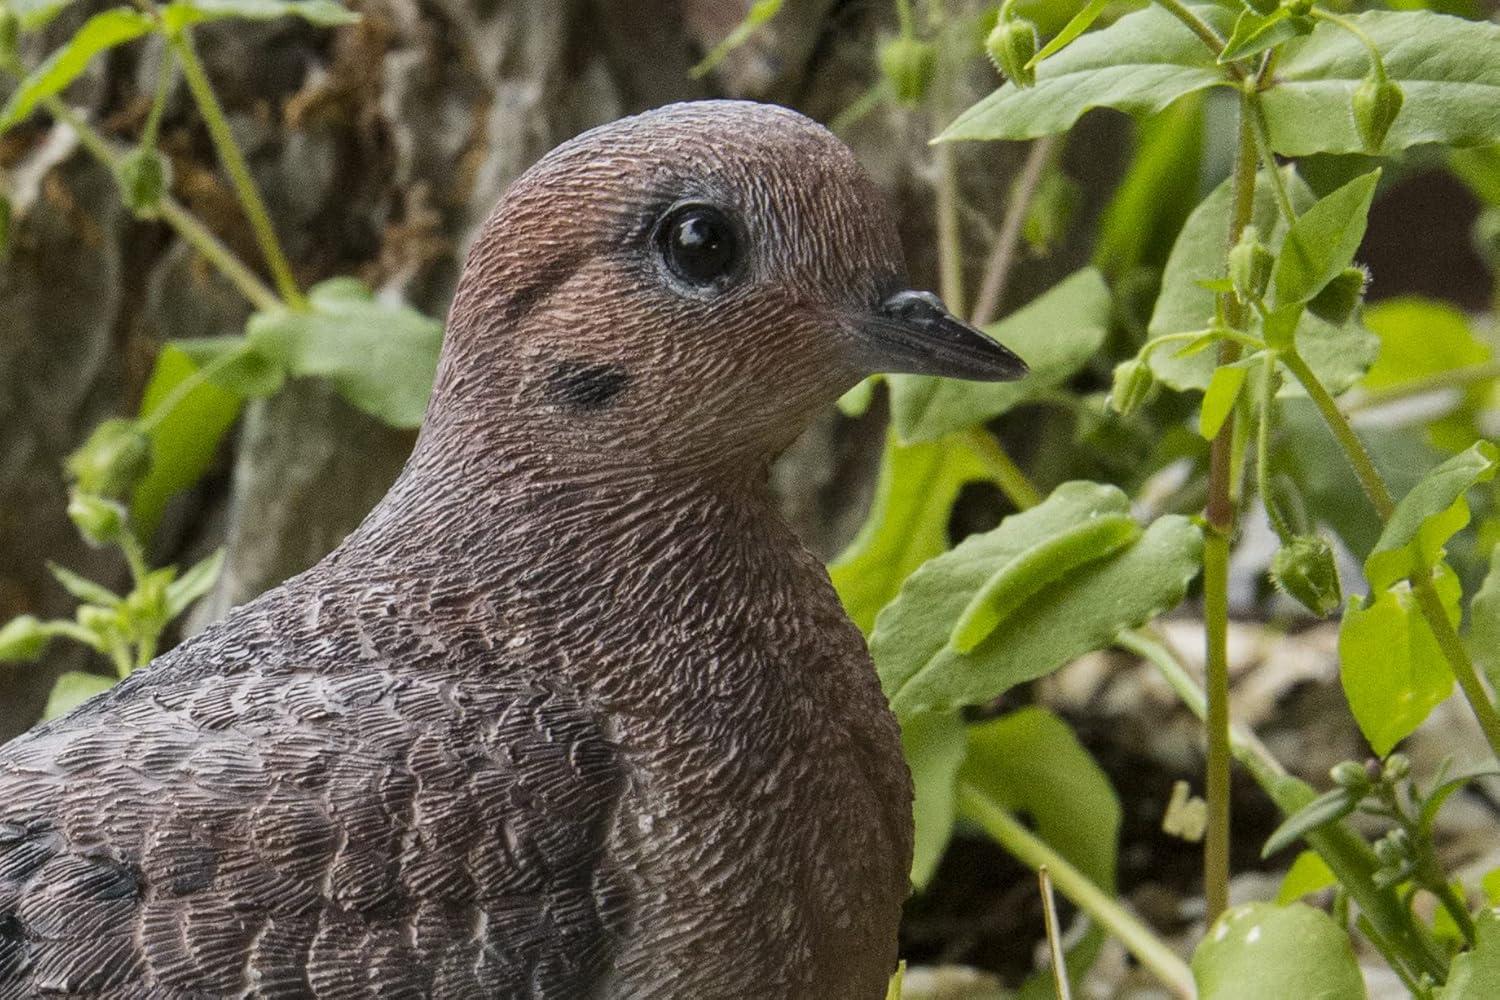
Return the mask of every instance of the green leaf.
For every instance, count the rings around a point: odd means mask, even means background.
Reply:
[[[1347,16],[1381,52],[1389,79],[1400,86],[1406,98],[1382,145],[1381,153],[1389,156],[1416,144],[1435,143],[1450,146],[1482,145],[1500,140],[1500,25],[1417,11],[1371,11]],[[1273,148],[1288,157],[1319,153],[1361,153],[1365,143],[1356,125],[1351,104],[1353,92],[1369,72],[1369,56],[1361,40],[1332,23],[1320,22],[1309,36],[1285,43],[1271,86],[1261,92]]]
[[[1454,957],[1447,982],[1438,992],[1439,1000],[1491,1000],[1500,995],[1500,911],[1491,909],[1481,912],[1475,920],[1476,944],[1474,949]]]
[[[1065,577],[1043,586],[968,654],[955,651],[948,642],[954,627],[976,592],[1002,567],[1053,537],[1095,517],[1129,513],[1129,501],[1116,487],[1075,481],[1061,486],[1038,507],[1010,516],[991,532],[970,537],[950,552],[930,560],[908,578],[897,597],[877,618],[870,646],[885,689],[898,715],[938,711],[989,701],[1016,683],[1042,676],[1088,652],[1109,645],[1122,629],[1134,626],[1177,604],[1197,571],[1202,535],[1188,519],[1169,515],[1153,523],[1133,545],[1108,558],[1079,567]]]
[[[1469,608],[1469,626],[1464,640],[1471,655],[1488,676],[1492,687],[1500,688],[1500,545],[1491,550],[1489,570],[1479,590],[1475,593]]]
[[[1141,526],[1127,513],[1106,514],[1073,525],[1046,538],[999,567],[974,595],[959,616],[950,636],[951,648],[960,653],[970,653],[1035,593],[1088,563],[1111,556],[1140,538]]]
[[[254,348],[245,336],[178,339],[170,344],[197,367],[203,368],[213,384],[246,399],[269,397],[279,391],[285,383],[288,373],[281,361],[267,356]]]
[[[1084,7],[1070,19],[1061,31],[1044,45],[1026,64],[1028,68],[1035,68],[1039,63],[1060,51],[1080,36],[1093,24],[1109,5],[1110,0],[1088,0]]]
[[[0,662],[33,662],[41,657],[52,637],[46,625],[31,615],[20,615],[0,626]]]
[[[1307,302],[1351,263],[1365,232],[1368,214],[1381,172],[1376,170],[1354,179],[1317,202],[1299,216],[1287,233],[1276,260],[1273,281],[1278,306]]]
[[[930,441],[987,421],[1063,383],[1097,355],[1107,334],[1110,312],[1110,293],[1100,273],[1090,268],[1074,273],[1010,316],[986,328],[986,332],[1025,358],[1031,370],[1026,380],[1010,383],[983,383],[910,375],[889,376],[893,424],[904,442]]]
[[[889,432],[870,514],[854,541],[829,567],[830,576],[850,618],[867,634],[873,627],[878,612],[895,597],[905,579],[924,562],[948,549],[948,525],[952,507],[964,483],[988,478],[988,471],[967,445],[957,438],[904,446]]]
[[[378,302],[367,288],[352,279],[334,279],[311,288],[308,312],[283,311],[255,314],[246,326],[250,346],[294,375],[325,377],[353,405],[395,427],[416,427],[421,421],[432,384],[443,332],[442,324],[406,306]]]
[[[222,570],[226,551],[221,548],[193,566],[166,587],[165,596],[165,618],[169,621],[181,614],[193,603],[212,589]]]
[[[122,603],[123,598],[99,584],[61,566],[53,563],[48,563],[48,568],[51,574],[70,595],[81,601],[109,608],[117,607]]]
[[[35,31],[50,23],[58,14],[77,0],[6,0],[5,6],[17,17],[20,29],[24,31]]]
[[[1204,395],[1200,413],[1199,432],[1202,437],[1212,441],[1230,414],[1250,371],[1242,362],[1218,367],[1214,371]]]
[[[162,9],[163,22],[169,31],[176,32],[189,25],[226,19],[264,21],[294,16],[321,27],[333,27],[359,22],[360,16],[335,0],[175,0]]]
[[[1369,603],[1357,598],[1350,602],[1341,625],[1339,644],[1341,681],[1352,712],[1375,753],[1383,757],[1425,720],[1432,710],[1452,693],[1453,681],[1451,670],[1409,587],[1403,583],[1382,591]],[[1438,574],[1434,580],[1451,620],[1457,623],[1460,586],[1451,572]]]
[[[212,382],[188,382],[199,377],[199,367],[182,349],[169,343],[162,347],[143,395],[140,411],[151,445],[150,469],[135,489],[130,506],[132,524],[141,538],[150,539],[171,496],[197,483],[211,465],[223,436],[237,419],[242,403],[241,397]]]
[[[955,817],[956,784],[958,772],[966,753],[964,726],[960,718],[953,714],[926,714],[903,720],[901,724],[903,750],[912,775],[914,794],[915,844],[911,875],[913,885],[919,892],[930,881],[950,839]]]
[[[775,16],[781,8],[783,0],[755,0],[743,20],[697,64],[689,72],[693,78],[701,78],[713,70],[735,49],[746,43],[758,28]]]
[[[1028,816],[1038,836],[1106,893],[1114,895],[1122,808],[1108,777],[1065,723],[1041,707],[1028,707],[968,729],[968,755],[959,773],[964,785],[1005,809]],[[1096,924],[1068,951],[1069,974],[1077,979],[1092,963],[1105,934]],[[1023,988],[1022,996],[1052,996],[1050,970],[1044,970]]]
[[[1159,114],[1141,118],[1137,124],[1137,147],[1131,166],[1102,214],[1092,260],[1095,266],[1116,280],[1142,264],[1163,262],[1198,196],[1204,135],[1203,99],[1200,95],[1183,98]]]
[[[1088,34],[1037,67],[1035,84],[1022,89],[1009,82],[962,113],[939,137],[938,141],[969,139],[1030,139],[1067,130],[1090,108],[1108,107],[1131,112],[1156,113],[1186,94],[1227,83],[1212,54],[1200,39],[1167,11],[1155,6],[1127,15],[1109,27]],[[1227,29],[1230,14],[1221,8],[1199,6],[1192,9],[1220,30]]]
[[[1267,16],[1246,8],[1241,12],[1218,60],[1222,64],[1231,62],[1258,54],[1281,43],[1311,30],[1312,20],[1293,16],[1287,7],[1280,7]]]
[[[1366,995],[1362,977],[1347,933],[1321,911],[1299,903],[1283,906],[1261,902],[1231,908],[1216,921],[1195,951],[1191,964],[1201,1000],[1265,1000],[1269,998],[1315,998],[1319,1000],[1362,1000]]]
[[[1437,300],[1411,296],[1384,300],[1365,308],[1365,324],[1380,338],[1379,356],[1362,383],[1366,388],[1382,389],[1400,386],[1459,369],[1488,362],[1492,350],[1476,336],[1467,315],[1450,304]]]
[[[1464,495],[1471,486],[1494,479],[1500,452],[1492,442],[1479,441],[1463,452],[1452,457],[1430,472],[1400,501],[1365,564],[1366,575],[1373,590],[1383,589],[1402,579],[1427,571],[1441,560],[1445,543],[1469,522],[1469,510]]]
[[[51,720],[67,714],[89,699],[109,689],[116,683],[115,679],[81,671],[68,671],[58,677],[51,691],[42,716],[43,720]]]
[[[119,7],[96,14],[87,20],[71,38],[21,81],[0,113],[0,130],[7,129],[27,117],[39,102],[61,92],[84,72],[92,59],[100,53],[143,36],[152,29],[153,21],[149,15],[124,7]]]
[[[1201,329],[1209,325],[1215,313],[1215,295],[1199,283],[1224,277],[1232,183],[1226,180],[1194,209],[1179,234],[1163,273],[1162,286],[1147,330],[1151,336]],[[1374,337],[1355,322],[1336,327],[1310,314],[1301,316],[1295,338],[1304,357],[1331,392],[1340,393],[1355,383],[1373,361],[1378,347]],[[1158,379],[1178,391],[1205,390],[1216,366],[1213,356],[1205,352],[1192,355],[1166,348],[1153,352],[1149,362]],[[1282,246],[1287,228],[1277,208],[1268,176],[1258,176],[1251,221],[1273,252]],[[1304,182],[1289,171],[1286,180],[1293,203],[1301,211],[1315,200]],[[1300,393],[1300,388],[1283,387],[1282,394]]]
[[[1283,879],[1275,902],[1282,905],[1294,902],[1311,893],[1330,888],[1337,884],[1337,878],[1322,857],[1314,851],[1304,850],[1296,858]]]
[[[1358,806],[1362,793],[1343,787],[1335,787],[1323,793],[1285,819],[1271,835],[1263,846],[1261,853],[1262,858],[1268,857],[1289,846],[1308,833],[1348,816]]]
[[[898,967],[889,982],[885,1000],[902,1000],[902,990],[904,975],[907,963],[903,960],[898,963]]]

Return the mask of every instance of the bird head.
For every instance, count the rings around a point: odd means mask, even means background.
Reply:
[[[1017,379],[1027,370],[1017,355],[951,315],[934,295],[911,289],[894,222],[884,198],[847,148],[827,130],[791,110],[750,102],[708,101],[672,105],[596,128],[552,150],[512,185],[472,246],[454,300],[429,423],[442,421],[467,435],[496,422],[556,453],[650,465],[759,462],[785,447],[815,413],[869,373],[904,372],[989,381]]]

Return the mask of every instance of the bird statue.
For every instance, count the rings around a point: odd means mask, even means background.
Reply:
[[[842,610],[824,569],[776,514],[767,467],[819,410],[873,371],[1005,381],[1026,371],[1016,355],[952,317],[933,294],[910,290],[891,213],[848,149],[824,129],[790,110],[742,101],[677,103],[591,130],[547,154],[511,186],[473,243],[455,295],[430,405],[411,458],[387,496],[332,554],[86,703],[0,747],[0,998],[545,998],[549,1000],[879,1000],[893,971],[912,848],[911,786],[898,735],[861,638]]]

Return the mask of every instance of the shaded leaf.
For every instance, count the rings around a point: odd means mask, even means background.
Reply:
[[[1286,234],[1276,259],[1273,281],[1278,306],[1307,302],[1351,263],[1365,232],[1368,215],[1380,174],[1377,170],[1355,178],[1317,202],[1299,215]]]
[[[1339,636],[1340,676],[1351,711],[1375,753],[1382,757],[1423,722],[1434,708],[1450,695],[1454,683],[1451,670],[1409,587],[1404,583],[1382,591],[1369,603],[1355,597],[1346,609]],[[1458,622],[1459,583],[1450,571],[1434,577],[1451,621]]]
[[[1060,51],[1082,35],[1099,17],[1109,5],[1110,0],[1089,0],[1082,9],[1070,19],[1061,31],[1051,39],[1026,64],[1031,68]]]
[[[1039,506],[1010,516],[991,532],[970,537],[950,552],[930,560],[908,578],[897,597],[877,618],[870,646],[885,689],[899,716],[928,710],[945,711],[994,698],[1014,684],[1046,674],[1085,653],[1109,645],[1120,630],[1134,626],[1177,604],[1197,570],[1202,536],[1188,519],[1169,515],[1153,523],[1136,543],[1108,558],[1087,564],[1036,592],[968,654],[955,651],[948,642],[953,627],[978,590],[1003,566],[1060,532],[1098,516],[1129,513],[1128,499],[1117,488],[1091,483],[1065,483]]]
[[[153,21],[149,15],[124,7],[119,7],[93,15],[58,49],[21,81],[0,113],[0,130],[11,127],[29,115],[39,102],[63,91],[86,70],[92,59],[100,53],[143,36],[152,29]]]
[[[1480,588],[1472,598],[1469,609],[1469,626],[1464,640],[1472,657],[1490,679],[1491,686],[1500,689],[1500,545],[1491,550],[1489,570]]]
[[[1179,100],[1160,114],[1142,117],[1136,125],[1137,147],[1129,169],[1102,214],[1092,260],[1095,266],[1116,280],[1142,263],[1163,262],[1198,196],[1204,132],[1203,97],[1191,96]]]
[[[1370,11],[1347,15],[1382,54],[1387,74],[1404,91],[1404,103],[1382,144],[1381,154],[1391,155],[1416,144],[1433,143],[1456,146],[1480,145],[1500,140],[1500,25],[1421,11]],[[1261,92],[1273,148],[1288,157],[1316,153],[1361,153],[1366,148],[1352,113],[1351,96],[1369,72],[1369,56],[1360,39],[1332,24],[1320,22],[1309,36],[1286,42],[1274,76],[1274,84]]]
[[[925,714],[903,720],[901,726],[903,750],[913,779],[915,835],[911,880],[917,890],[924,888],[933,875],[950,839],[955,817],[956,784],[958,772],[966,753],[964,726],[958,716],[951,714]]]
[[[17,17],[20,29],[24,31],[32,31],[40,29],[53,20],[58,14],[77,0],[7,0],[5,5]]]
[[[986,332],[1027,360],[1031,373],[1019,383],[982,383],[915,375],[889,375],[893,424],[903,441],[930,441],[987,421],[1067,380],[1097,354],[1107,333],[1110,311],[1110,293],[1100,273],[1090,268],[1074,273],[1008,317],[986,328]]]
[[[80,671],[68,671],[58,677],[50,693],[42,716],[43,720],[51,720],[67,714],[89,699],[111,688],[116,681],[112,678]]]
[[[1500,453],[1492,442],[1478,441],[1467,450],[1449,459],[1423,477],[1400,501],[1365,564],[1366,575],[1373,590],[1387,587],[1399,580],[1428,570],[1441,560],[1445,543],[1468,523],[1470,513],[1464,495],[1470,487],[1494,478]]]
[[[924,562],[948,549],[948,525],[952,507],[964,483],[989,477],[986,469],[969,447],[957,438],[902,446],[889,432],[870,513],[857,536],[829,567],[830,576],[849,616],[866,634],[873,628],[877,613],[896,596],[904,580]]]
[[[1146,113],[1156,113],[1186,94],[1226,82],[1208,47],[1190,30],[1164,9],[1154,6],[1125,16],[1111,26],[1089,33],[1037,67],[1035,84],[1021,89],[1010,81],[962,113],[937,139],[942,140],[975,139],[1029,139],[1066,130],[1088,109],[1099,107]],[[1220,7],[1195,7],[1196,12],[1222,30],[1228,29],[1229,14]]]
[[[1312,22],[1310,18],[1301,18],[1293,16],[1287,7],[1279,7],[1267,16],[1250,9],[1243,10],[1238,17],[1224,48],[1217,61],[1227,63],[1258,54],[1300,34],[1305,34],[1311,30]]]
[[[245,336],[179,339],[170,343],[196,366],[211,372],[210,382],[246,399],[267,397],[279,391],[284,384],[288,373],[282,363],[256,350]]]
[[[1298,997],[1322,1000],[1362,1000],[1367,994],[1348,934],[1321,911],[1297,902],[1287,906],[1259,902],[1230,908],[1216,921],[1195,951],[1191,964],[1201,1000],[1265,1000],[1272,997]]]
[[[237,419],[242,403],[240,396],[211,382],[187,383],[199,372],[199,366],[178,347],[169,342],[160,350],[142,399],[139,415],[146,421],[152,459],[148,472],[135,488],[130,507],[133,527],[143,540],[151,537],[170,496],[197,483],[211,465],[223,436]]]

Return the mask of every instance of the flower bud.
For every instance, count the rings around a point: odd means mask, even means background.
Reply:
[[[1280,5],[1285,7],[1293,16],[1300,17],[1305,17],[1309,16],[1313,7],[1313,0],[1286,0]]]
[[[118,541],[124,533],[127,513],[121,504],[90,494],[75,492],[71,497],[66,512],[83,537],[90,543],[96,546],[108,545]]]
[[[1115,367],[1109,401],[1111,408],[1124,416],[1132,413],[1148,402],[1155,389],[1155,380],[1148,363],[1138,357],[1124,360]]]
[[[1351,266],[1332,279],[1308,304],[1308,311],[1334,325],[1342,325],[1348,320],[1362,300],[1370,276],[1363,267]]]
[[[0,662],[27,662],[39,659],[51,636],[42,622],[30,615],[20,615],[0,627]]]
[[[1256,13],[1267,16],[1275,12],[1280,6],[1279,0],[1244,0],[1245,6]]]
[[[1404,860],[1404,855],[1400,847],[1393,838],[1397,831],[1393,831],[1375,842],[1374,851],[1382,866],[1388,868],[1398,868]]]
[[[160,152],[154,149],[137,148],[129,153],[120,161],[117,178],[124,203],[138,217],[154,217],[162,199],[170,186],[171,174],[170,164]]]
[[[1411,770],[1411,761],[1406,755],[1399,753],[1392,753],[1386,758],[1382,773],[1384,780],[1392,782],[1399,781],[1407,777]]]
[[[1022,18],[1001,18],[986,40],[986,50],[992,62],[1001,73],[1019,87],[1029,87],[1035,83],[1035,70],[1027,65],[1038,51],[1038,32],[1033,22]]]
[[[935,73],[937,54],[935,45],[909,36],[899,36],[887,40],[881,47],[879,54],[880,66],[898,101],[910,105],[919,103],[926,93]]]
[[[1245,227],[1239,240],[1229,253],[1228,258],[1229,275],[1237,297],[1242,303],[1249,304],[1263,299],[1273,271],[1275,259],[1269,248],[1259,241],[1258,232],[1254,225]]]
[[[1377,79],[1372,75],[1365,78],[1353,94],[1352,105],[1355,121],[1367,152],[1374,154],[1379,152],[1391,127],[1398,115],[1404,102],[1404,94],[1400,85],[1388,79]]]
[[[1352,761],[1343,761],[1333,767],[1330,771],[1330,777],[1337,786],[1360,792],[1368,787],[1370,780],[1364,767],[1359,763]]]
[[[1279,549],[1272,562],[1271,575],[1277,587],[1295,599],[1318,617],[1326,616],[1342,605],[1342,593],[1332,550],[1328,542],[1319,535],[1297,536]]]
[[[98,426],[83,445],[67,458],[66,467],[79,492],[109,499],[125,499],[149,470],[151,457],[150,439],[133,420],[114,418],[105,421]]]

